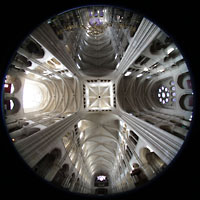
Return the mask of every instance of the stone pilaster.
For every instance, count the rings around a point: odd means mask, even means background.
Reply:
[[[135,131],[140,138],[142,138],[142,140],[146,142],[146,144],[150,146],[155,153],[160,157],[161,157],[163,161],[167,164],[169,164],[173,158],[174,158],[181,147],[183,143],[183,140],[171,134],[142,120],[136,117],[131,114],[126,113],[122,111],[118,111],[118,114],[122,120],[126,122],[131,128],[131,129]]]
[[[79,121],[80,119],[79,115],[76,113],[72,115],[50,126],[45,129],[41,130],[34,134],[26,138],[15,143],[17,149],[24,159],[31,167],[35,165],[50,149],[55,142],[56,141],[64,136],[67,130],[71,129],[73,125]]]

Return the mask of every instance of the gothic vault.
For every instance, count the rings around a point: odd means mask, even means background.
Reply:
[[[44,22],[31,33],[23,42],[17,50],[8,70],[5,80],[3,97],[5,120],[10,137],[20,155],[35,173],[58,186],[72,192],[101,195],[128,191],[146,183],[162,171],[174,158],[181,147],[189,129],[192,118],[193,100],[193,94],[190,75],[185,60],[173,40],[153,23],[144,17],[130,11],[119,8],[102,6],[94,6],[75,9],[58,15]]]

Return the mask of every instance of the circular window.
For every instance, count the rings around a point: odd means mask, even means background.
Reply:
[[[163,86],[162,86],[158,89],[158,93],[159,101],[161,104],[165,104],[169,102],[169,95],[170,97],[169,89],[167,87]]]

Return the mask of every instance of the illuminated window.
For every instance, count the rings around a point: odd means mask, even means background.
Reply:
[[[6,82],[4,85],[5,88],[8,88],[9,86]]]
[[[176,102],[176,98],[173,98],[172,101],[175,102]]]
[[[84,138],[83,137],[83,132],[81,132],[80,135],[80,139]]]
[[[14,106],[14,103],[11,99],[10,101],[10,110],[12,110]]]
[[[170,82],[171,85],[175,85],[175,82],[173,81]]]
[[[14,91],[14,86],[15,85],[11,84],[11,93],[15,92]]]
[[[176,90],[174,85],[171,89],[174,91]]]
[[[4,89],[5,93],[11,93],[11,95],[14,91],[14,85],[10,83],[5,83],[4,85]]]
[[[135,77],[139,77],[143,76],[143,74],[139,74]]]
[[[62,64],[57,60],[58,59],[53,58],[51,59],[55,64],[60,65]]]
[[[33,81],[26,79],[24,84],[23,97],[23,107],[25,112],[30,112],[37,111],[41,109],[43,105],[44,100],[45,95],[46,97],[48,96],[47,89],[43,84]]]
[[[169,90],[167,87],[163,86],[161,86],[158,90],[158,94],[159,102],[163,104],[165,104],[169,102],[169,95],[170,97],[169,93],[170,95]]]
[[[98,176],[97,175],[97,180],[102,181],[106,180],[106,176],[102,175]]]
[[[174,51],[174,48],[173,47],[169,47],[171,48],[167,49],[167,53],[169,54]]]
[[[176,96],[176,93],[174,92],[173,91],[172,96]]]
[[[131,75],[132,72],[128,71],[124,74],[124,76],[128,76]]]
[[[157,94],[159,102],[162,104],[166,104],[170,102],[170,101],[172,102],[176,102],[176,97],[175,99],[176,94],[175,90],[176,90],[175,86],[170,87],[170,89],[166,88],[168,87],[162,86],[158,89],[158,94]],[[170,85],[174,85],[174,82],[172,81],[171,80]],[[174,97],[172,98],[169,97]],[[171,91],[171,95],[170,93]]]

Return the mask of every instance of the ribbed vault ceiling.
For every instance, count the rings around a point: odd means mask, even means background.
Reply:
[[[84,155],[84,158],[86,162],[91,173],[93,174],[99,171],[105,171],[105,173],[109,173],[109,171],[113,169],[114,164],[116,161],[116,157],[118,146],[118,138],[119,124],[119,120],[115,117],[116,116],[111,114],[108,116],[105,114],[91,114],[87,116],[88,120],[82,120],[79,128],[82,133],[83,131],[83,138],[81,143],[83,148],[84,152],[88,152]]]
[[[86,85],[86,105],[88,109],[97,110],[108,109],[112,108],[113,104],[113,95],[112,84],[111,82],[107,83],[104,83],[99,82],[95,83],[91,83]]]

